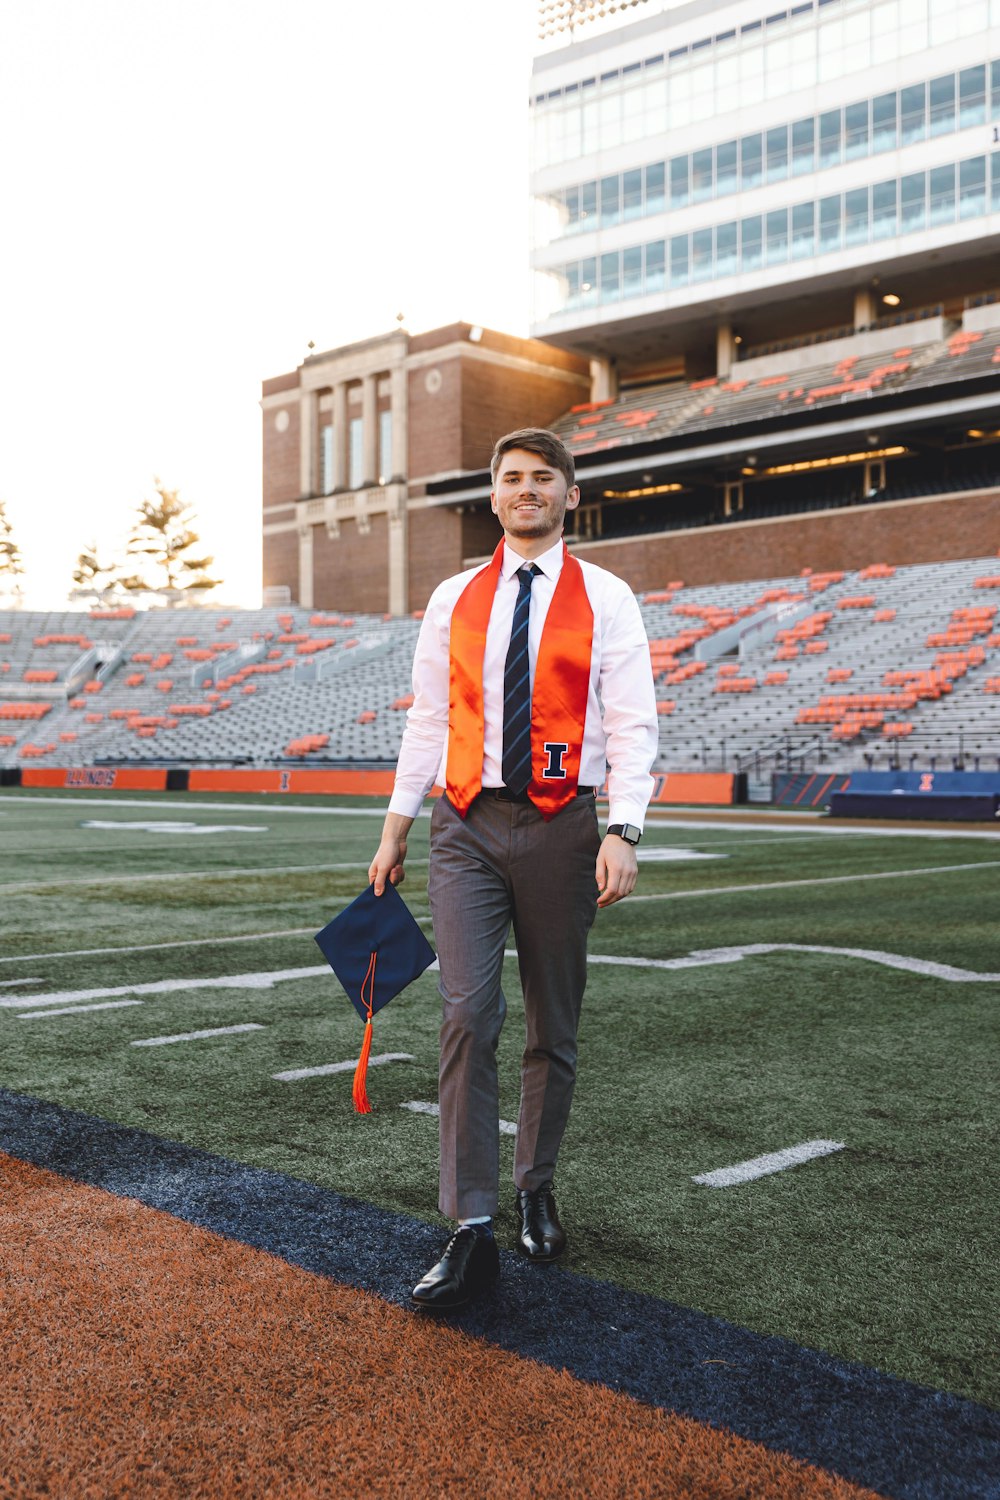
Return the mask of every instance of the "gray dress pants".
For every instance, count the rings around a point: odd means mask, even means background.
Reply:
[[[576,1070],[578,1024],[586,980],[586,944],[596,913],[595,863],[600,844],[594,797],[578,797],[547,823],[533,805],[498,801],[487,791],[477,798],[463,820],[444,796],[432,812],[429,892],[439,963],[443,1016],[440,1037],[440,1210],[453,1220],[494,1214],[498,1206],[499,1160],[497,1048],[506,1008],[500,977],[508,932],[513,924],[525,1007],[526,1029],[514,1171],[515,1186],[532,1190],[551,1179],[571,1106]]]

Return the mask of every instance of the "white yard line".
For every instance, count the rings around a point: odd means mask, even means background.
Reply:
[[[266,1029],[263,1025],[256,1023],[244,1023],[226,1027],[207,1029],[178,1034],[161,1036],[140,1040],[134,1040],[129,1044],[134,1047],[151,1047],[204,1039]]]
[[[69,1006],[56,1009],[49,1009],[37,1011],[22,1011],[17,1013],[17,1019],[32,1019],[75,1014],[93,1011],[100,1011],[131,1006],[138,1006],[144,1003],[139,1000],[121,1000],[90,1004]]]
[[[438,1117],[440,1112],[438,1104],[424,1101],[410,1101],[401,1103],[400,1107],[409,1111],[434,1117]],[[499,1132],[504,1135],[517,1136],[517,1127],[515,1123],[501,1119],[499,1123]]]
[[[818,1139],[770,1153],[727,1167],[691,1177],[695,1183],[715,1188],[723,1188],[751,1181],[844,1149],[845,1143]]]
[[[182,992],[206,989],[248,989],[265,990],[282,981],[316,977],[322,975],[329,976],[331,972],[327,964],[316,966],[206,978],[168,979],[107,988],[95,988],[78,991],[65,991],[27,997],[3,996],[0,1000],[0,1008],[19,1008],[26,1004],[38,1005],[110,998],[128,995],[147,995]]]
[[[93,886],[132,884],[146,882],[165,883],[169,881],[201,879],[212,880],[226,879],[232,881],[254,879],[275,875],[326,873],[368,869],[371,860],[288,867],[219,868],[214,870],[176,871],[142,874],[124,873],[0,884],[0,895],[30,890],[75,888]],[[409,867],[427,863],[426,859],[415,858],[408,861]]]
[[[122,795],[101,798],[71,794],[67,796],[23,796],[0,793],[0,800],[23,806],[38,803],[63,805],[130,807],[242,813],[247,812],[304,816],[385,818],[384,807],[362,808],[285,805],[280,800],[250,803],[225,803],[176,801],[167,793],[158,800],[126,798]],[[775,811],[782,819],[800,819],[803,826],[815,825],[815,832],[822,836],[865,836],[911,838],[959,838],[1000,840],[1000,831],[975,830],[963,831],[961,826],[913,828],[839,826],[810,811],[781,807]],[[684,817],[655,805],[648,808],[646,827],[725,829],[755,829],[779,834],[786,829],[789,834],[801,833],[802,829],[789,822],[775,823],[759,812],[738,813],[734,810],[715,819],[696,816]],[[417,817],[428,817],[434,803],[425,803]],[[280,799],[280,794],[261,794]]]
[[[776,952],[805,953],[864,960],[911,973],[955,983],[1000,983],[1000,972],[981,972],[880,950],[817,945],[775,943],[742,945],[695,951],[673,959],[591,954],[587,957],[590,964],[665,970],[680,970],[731,963]],[[203,989],[266,990],[281,982],[330,976],[329,966],[323,965],[204,978],[169,979],[115,987],[0,997],[0,1009],[20,1010],[28,1006],[54,1006],[133,995],[152,995],[193,991]],[[504,950],[506,958],[516,958],[516,950]],[[426,972],[434,972],[438,966],[436,962]]]
[[[950,965],[883,951],[857,948],[787,943],[745,945],[693,951],[685,957],[668,960],[611,956],[588,955],[590,963],[674,970],[739,962],[745,959],[780,952],[818,954],[838,958],[860,959],[894,969],[954,983],[1000,983],[1000,973],[969,971]]]
[[[823,877],[689,890],[646,894],[627,898],[630,903],[659,901],[734,895],[742,893],[858,882],[863,880],[896,879],[956,872],[1000,866],[1000,860],[984,860],[968,864],[948,865],[891,871],[864,872],[834,877]]]
[[[748,892],[850,882],[863,879],[889,879],[996,867],[1000,861],[985,860],[967,864],[929,867],[907,870],[863,873],[837,877],[818,877],[799,880],[705,888],[630,896],[628,902],[670,900],[723,896]],[[313,934],[313,927],[200,939],[172,940],[163,943],[5,956],[0,958],[3,964],[87,956],[99,956],[139,952],[148,952],[177,948],[263,940]],[[430,917],[418,916],[416,920],[426,926],[430,923]],[[339,867],[307,867],[317,869]],[[229,876],[234,872],[218,872]],[[159,879],[164,877],[152,876],[146,878]],[[11,984],[23,981],[5,981]],[[591,958],[594,963],[602,960]]]
[[[198,939],[172,940],[161,943],[64,951],[0,957],[0,963],[4,964],[87,956],[110,956],[120,954],[156,951],[197,946],[215,946],[223,944],[258,941],[304,935],[314,935],[316,927],[301,928],[250,934]],[[7,980],[0,983],[7,985],[22,983],[45,982],[30,980]]]
[[[21,985],[43,983],[44,979],[23,977],[25,978],[11,979],[0,981],[0,988]]]
[[[272,1079],[288,1082],[355,1071],[357,1066],[357,1058],[346,1061],[279,1072],[271,1075]],[[398,1061],[409,1062],[416,1060],[412,1054],[389,1053],[369,1057],[368,1067],[379,1066]]]
[[[279,801],[257,802],[250,804],[176,801],[167,793],[158,800],[127,798],[121,795],[110,797],[93,797],[76,794],[65,796],[37,796],[27,797],[0,793],[0,801],[18,803],[22,806],[39,803],[77,806],[81,811],[89,806],[104,806],[191,810],[195,811],[208,810],[226,812],[280,813],[294,815],[368,817],[385,818],[385,808],[356,808],[285,805]],[[278,793],[262,795],[280,797]],[[430,813],[427,808],[422,815]]]

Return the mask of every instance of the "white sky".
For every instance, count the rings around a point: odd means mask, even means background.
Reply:
[[[33,608],[63,608],[78,553],[95,537],[104,551],[121,553],[137,507],[159,478],[196,509],[197,527],[226,585],[217,597],[235,606],[260,603],[260,381],[298,365],[311,338],[320,350],[392,329],[399,311],[412,333],[460,318],[524,335],[528,321],[528,99],[537,0],[92,0],[0,0],[0,487],[26,566],[26,603]]]

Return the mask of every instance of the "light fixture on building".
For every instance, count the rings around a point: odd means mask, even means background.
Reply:
[[[734,337],[733,341],[735,345],[741,345],[743,341],[742,335],[736,334]]]
[[[889,307],[896,307],[900,305],[902,299],[898,294],[892,293],[887,293],[882,296],[882,302]]]
[[[679,492],[684,487],[678,483],[664,484],[622,491],[608,489],[603,491],[603,498],[616,499],[630,499],[662,494]]]
[[[899,456],[908,453],[907,447],[901,446],[894,446],[872,451],[856,452],[824,458],[773,466],[759,471],[760,477],[805,472]],[[751,473],[755,471],[744,469],[743,473]]]
[[[482,340],[483,334],[483,329],[480,325],[476,325],[470,328],[469,335],[469,341],[473,343],[478,343]]]
[[[869,447],[873,449],[877,447],[880,440],[878,434],[871,433],[866,436],[866,441]]]

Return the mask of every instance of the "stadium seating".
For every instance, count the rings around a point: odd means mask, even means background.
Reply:
[[[873,394],[900,393],[993,375],[1000,361],[1000,337],[995,329],[987,333],[958,331],[948,338],[910,348],[901,329],[901,344],[893,350],[823,362],[817,345],[817,364],[809,369],[742,379],[738,363],[727,380],[676,381],[623,393],[619,399],[577,406],[553,426],[576,453],[590,453],[720,427],[746,424],[830,405],[844,406],[868,400]]]
[[[823,765],[842,770],[898,762],[945,766],[960,757],[993,765],[1000,754],[1000,595],[996,559],[895,568],[879,559],[857,573],[825,573],[688,589],[678,580],[639,599],[655,674],[659,733],[658,770],[742,769],[764,778],[773,769]],[[93,638],[87,617],[7,614],[0,621],[12,670],[0,688],[0,765],[150,762],[184,765],[392,764],[412,696],[410,677],[418,620],[336,616],[291,609],[230,612],[223,627],[210,610],[154,611],[101,625],[120,634],[104,642],[106,661],[81,683],[69,686],[65,668],[56,681],[23,683],[24,668],[42,651],[66,648],[81,658],[79,637]],[[73,643],[34,644],[46,633],[73,636]],[[37,725],[44,718],[46,734],[39,744]]]

